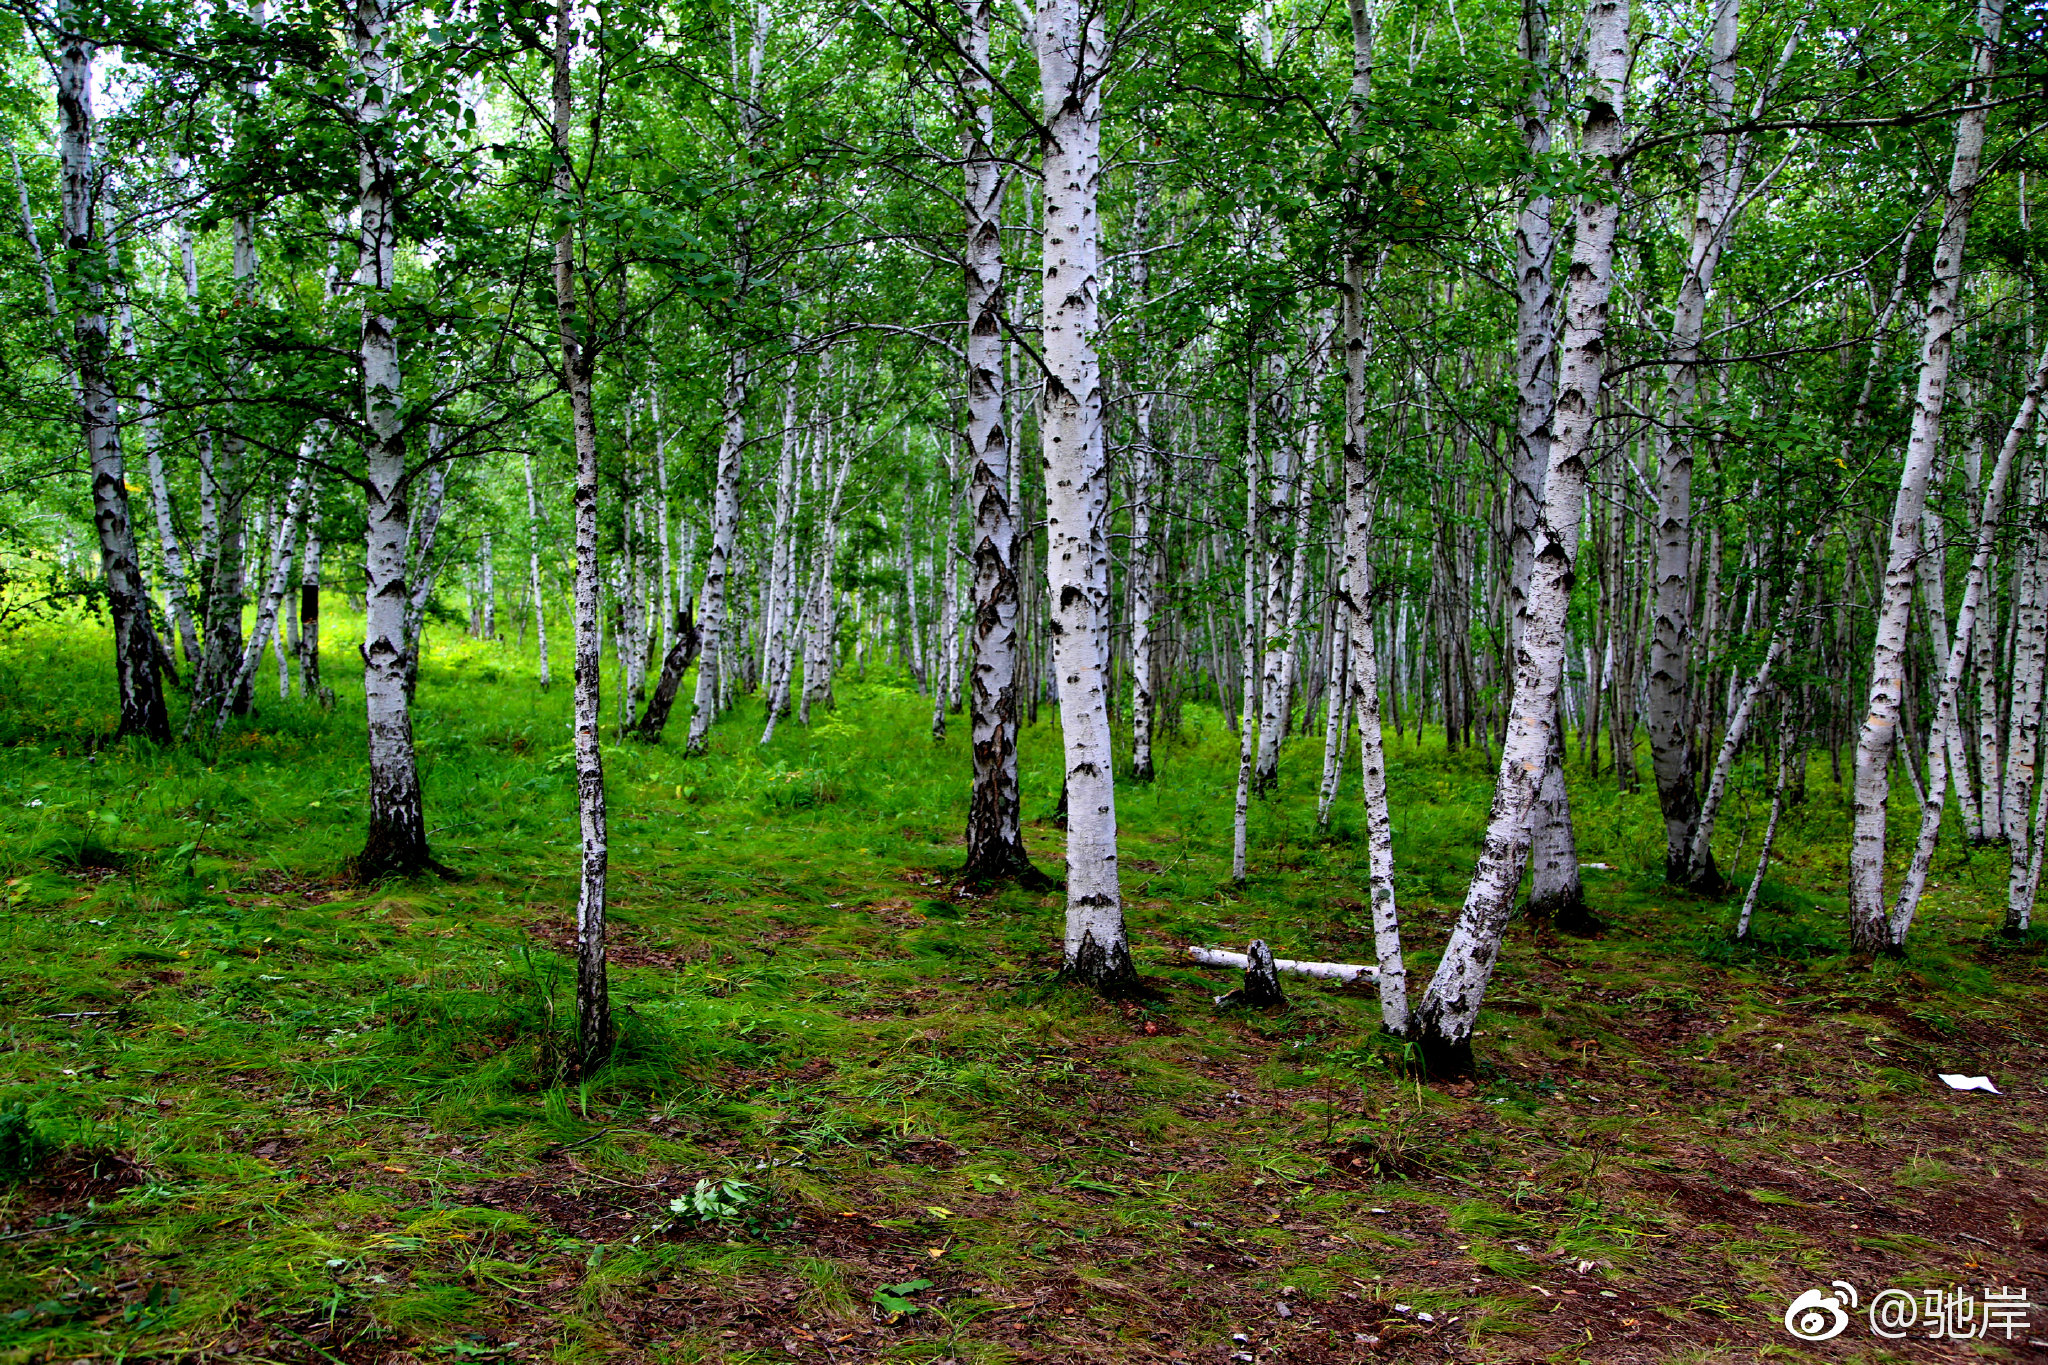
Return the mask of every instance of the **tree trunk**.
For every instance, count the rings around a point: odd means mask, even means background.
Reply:
[[[577,1034],[570,1079],[588,1078],[606,1060],[613,1047],[613,1023],[609,1009],[605,938],[608,858],[606,799],[600,741],[602,660],[599,640],[600,584],[597,541],[598,451],[591,397],[592,353],[578,309],[575,223],[564,220],[554,245],[554,287],[563,382],[570,402],[577,462],[574,508],[576,569],[575,582],[574,746],[582,844],[577,917]],[[571,168],[569,137],[573,112],[571,0],[559,0],[553,66],[552,138],[555,164],[553,189],[559,204],[573,204],[579,192]]]
[[[1958,698],[1989,577],[2007,486],[2021,446],[2034,427],[2043,398],[2048,395],[2048,352],[2043,352],[1983,488],[1971,563],[1949,646],[1935,655],[1943,665],[1928,756],[1928,792],[1914,854],[1890,916],[1891,947],[1902,950],[1921,897],[1937,843],[1948,781],[1960,749],[1949,741],[1959,737]],[[2043,658],[2033,657],[2015,669],[2015,722],[2023,713],[2018,699],[2022,681],[2031,689],[2034,724],[2038,727]],[[2023,838],[2013,845],[2011,888],[2031,880],[2031,843]],[[2031,603],[2016,593],[2016,608],[2035,612],[2036,639],[2043,625],[2038,584]],[[1927,607],[1931,624],[1946,614],[1945,594]],[[2024,810],[2032,775],[2030,756],[2026,782],[2019,788],[2019,805]],[[2042,541],[2035,536],[2037,553]]]
[[[356,286],[362,301],[360,348],[366,430],[366,608],[364,658],[369,769],[369,825],[364,849],[355,862],[356,876],[365,880],[388,874],[411,875],[436,865],[429,852],[410,716],[406,632],[408,596],[405,572],[408,534],[406,439],[400,412],[402,385],[396,319],[388,313],[394,284],[396,173],[389,105],[397,73],[387,52],[392,0],[358,0],[352,13],[358,129],[360,256]]]
[[[1256,762],[1261,740],[1259,666],[1261,637],[1259,565],[1261,454],[1260,450],[1255,357],[1247,365],[1248,385],[1245,461],[1246,498],[1243,567],[1243,597],[1240,627],[1240,691],[1242,706],[1239,727],[1239,762],[1234,809],[1232,881],[1242,886],[1248,875],[1248,819],[1250,799],[1257,789]]]
[[[1044,125],[1044,358],[1047,372],[1041,424],[1047,497],[1047,567],[1069,807],[1064,971],[1073,980],[1101,987],[1115,987],[1136,977],[1125,934],[1118,879],[1113,753],[1106,692],[1106,642],[1102,637],[1110,585],[1108,534],[1109,473],[1103,437],[1099,362],[1096,350],[1103,17],[1077,0],[1039,0],[1036,31]]]
[[[269,644],[277,626],[279,607],[287,590],[291,561],[290,546],[298,530],[310,473],[307,459],[315,439],[309,435],[304,443],[283,511],[270,533],[270,554],[263,590],[257,602],[257,614],[238,667],[215,710],[212,728],[215,737],[223,733],[234,710],[232,699],[250,688],[262,652]]]
[[[1531,575],[1516,650],[1512,714],[1503,740],[1497,787],[1481,855],[1458,922],[1416,1014],[1414,1026],[1425,1065],[1440,1074],[1470,1071],[1472,1033],[1512,909],[1529,840],[1529,819],[1554,744],[1558,696],[1567,637],[1567,613],[1586,489],[1586,462],[1600,395],[1621,185],[1616,159],[1624,144],[1623,103],[1630,56],[1628,0],[1589,0],[1586,42],[1591,77],[1581,145],[1594,184],[1578,203],[1551,456],[1537,515]]]
[[[538,683],[544,691],[551,683],[549,656],[545,618],[543,585],[540,567],[540,543],[542,523],[534,479],[531,453],[527,452],[523,458],[529,529],[529,586],[536,637],[538,660]]]
[[[116,401],[105,371],[110,341],[101,285],[93,256],[95,178],[92,91],[93,44],[80,34],[66,31],[59,36],[57,72],[63,239],[76,298],[72,342],[83,433],[90,461],[93,513],[114,636],[115,668],[120,715],[118,734],[168,743],[170,727],[158,664],[158,644],[149,624],[149,605],[142,583],[129,504]],[[59,25],[68,29],[72,11],[68,3],[59,8]]]
[[[968,69],[962,80],[967,96],[962,138],[964,162],[967,432],[973,524],[971,557],[974,605],[969,691],[973,775],[966,833],[965,877],[978,882],[1015,877],[1042,882],[1022,842],[1018,760],[1016,746],[1019,583],[1015,563],[1015,451],[1005,405],[1003,317],[1005,302],[999,219],[1007,179],[994,149],[992,82],[988,75],[995,0],[967,0],[964,37]]]
[[[1910,435],[1891,521],[1890,546],[1879,602],[1867,703],[1856,750],[1853,841],[1849,863],[1850,939],[1853,951],[1882,953],[1892,947],[1883,885],[1891,761],[1897,745],[1908,623],[1920,544],[1920,522],[1930,476],[1938,450],[1962,276],[1964,250],[1977,188],[1988,110],[1979,103],[1959,116],[1946,206],[1934,253],[1934,279],[1930,286]],[[1988,86],[2005,0],[1979,0],[1978,19],[1983,33],[1977,44],[1972,100]]]
[[[699,656],[701,637],[693,619],[691,603],[686,600],[671,625],[669,636],[671,643],[665,655],[657,683],[641,717],[631,731],[632,737],[646,744],[659,743],[684,674]]]
[[[1509,606],[1512,649],[1518,646],[1521,612],[1533,568],[1534,532],[1552,445],[1556,387],[1554,259],[1557,247],[1552,196],[1539,186],[1527,194],[1516,224],[1517,353],[1516,357],[1517,401],[1516,453],[1512,469]],[[1531,853],[1532,874],[1528,913],[1568,931],[1584,932],[1592,928],[1579,874],[1569,798],[1564,778],[1561,720],[1532,812]],[[1522,113],[1524,145],[1533,163],[1540,165],[1553,142],[1548,0],[1524,0],[1520,25],[1522,54],[1535,74]]]
[[[733,554],[738,515],[738,488],[745,431],[746,374],[742,356],[736,353],[729,362],[722,402],[722,434],[715,472],[712,532],[701,596],[700,629],[702,644],[692,718],[685,752],[697,756],[707,752],[709,729],[717,711],[722,658],[726,648],[727,580]]]
[[[332,691],[323,684],[320,671],[320,604],[322,541],[313,523],[317,516],[317,509],[309,515],[301,566],[299,609],[299,629],[296,648],[299,690],[302,697],[316,700],[323,707],[331,707],[334,699]]]

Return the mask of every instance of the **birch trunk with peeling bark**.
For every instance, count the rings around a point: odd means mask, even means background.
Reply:
[[[394,284],[397,196],[390,106],[397,72],[387,50],[393,18],[391,0],[357,0],[351,12],[358,151],[360,248],[356,286],[362,305],[359,351],[364,390],[366,522],[366,595],[364,665],[369,769],[369,824],[364,848],[354,864],[358,878],[414,874],[436,865],[429,851],[411,722],[406,635],[408,596],[405,571],[408,534],[406,439],[401,413],[402,379],[396,320],[389,312]]]
[[[1124,927],[1119,889],[1113,755],[1107,691],[1107,643],[1102,637],[1110,588],[1108,529],[1110,478],[1104,443],[1100,370],[1097,352],[1101,84],[1103,72],[1103,15],[1080,0],[1039,0],[1035,25],[1044,131],[1043,311],[1045,380],[1041,425],[1047,496],[1047,573],[1067,791],[1067,907],[1063,960],[1067,977],[1096,987],[1117,987],[1136,977]]]
[[[1512,651],[1518,644],[1521,618],[1515,603],[1526,599],[1534,552],[1534,530],[1550,457],[1556,401],[1555,288],[1552,275],[1557,245],[1552,196],[1538,187],[1527,195],[1516,220],[1517,378],[1516,454],[1512,468],[1509,609]],[[1560,720],[1532,813],[1530,914],[1570,933],[1593,929],[1580,878],[1569,796],[1563,772],[1562,726]],[[1522,6],[1520,48],[1535,75],[1521,115],[1524,146],[1533,164],[1540,165],[1553,141],[1548,7],[1544,0],[1530,0]]]
[[[1590,77],[1580,146],[1593,184],[1578,203],[1560,360],[1559,390],[1550,459],[1533,538],[1532,567],[1515,654],[1512,711],[1503,740],[1496,792],[1477,868],[1456,926],[1412,1024],[1426,1067],[1441,1074],[1461,1074],[1471,1070],[1471,1037],[1512,909],[1529,840],[1529,819],[1554,742],[1567,633],[1567,614],[1586,490],[1586,462],[1600,397],[1621,185],[1618,159],[1625,142],[1623,110],[1630,55],[1628,0],[1589,0],[1586,39]]]
[[[969,69],[962,80],[967,99],[963,134],[965,239],[963,256],[966,309],[965,358],[972,525],[973,625],[969,683],[972,780],[966,835],[965,877],[979,882],[1017,877],[1042,882],[1023,844],[1016,732],[1020,586],[1015,564],[1017,461],[1005,402],[1003,321],[1006,304],[1000,234],[1006,176],[994,146],[993,87],[989,69],[995,0],[966,0],[964,42]]]
[[[1959,115],[1945,209],[1935,248],[1909,440],[1890,524],[1890,543],[1879,602],[1868,696],[1856,750],[1852,846],[1849,860],[1850,944],[1857,953],[1880,953],[1893,948],[1883,885],[1891,762],[1897,747],[1908,625],[1929,478],[1937,455],[1956,325],[1965,245],[1978,186],[1988,109],[1978,102]],[[1972,100],[1985,89],[1992,75],[1995,47],[2002,24],[2004,0],[1980,0]]]
[[[110,338],[94,248],[93,45],[83,35],[69,31],[72,6],[60,6],[57,72],[63,244],[76,299],[71,341],[84,442],[89,456],[94,524],[113,627],[120,735],[168,743],[171,732],[158,663],[158,643],[149,623],[149,607],[136,550],[115,398],[106,370]]]

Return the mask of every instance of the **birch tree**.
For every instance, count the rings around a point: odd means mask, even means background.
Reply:
[[[1047,580],[1052,612],[1052,650],[1059,699],[1068,806],[1064,970],[1071,979],[1101,988],[1114,986],[1135,976],[1125,932],[1117,870],[1117,833],[1104,630],[1109,589],[1108,516],[1110,487],[1102,425],[1102,399],[1097,348],[1101,88],[1104,56],[1103,15],[1080,0],[1039,0],[1036,18],[1043,134],[1044,218],[1043,274],[1045,391],[1041,415],[1047,506]]]

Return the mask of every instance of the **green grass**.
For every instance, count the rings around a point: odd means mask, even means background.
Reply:
[[[1127,915],[1153,998],[1108,1003],[1057,983],[1058,897],[957,887],[968,771],[964,721],[933,744],[928,700],[885,673],[841,677],[837,709],[760,747],[758,702],[722,719],[704,760],[670,746],[607,746],[618,1055],[595,1079],[563,1087],[577,837],[565,686],[542,695],[519,648],[434,634],[415,713],[434,848],[458,878],[352,887],[338,877],[364,823],[361,700],[346,616],[327,618],[331,714],[259,685],[260,714],[212,745],[102,747],[112,716],[103,639],[88,625],[41,625],[0,640],[0,1018],[0,1361],[174,1359],[233,1346],[241,1359],[1012,1361],[1034,1352],[1110,1361],[1248,1348],[1344,1358],[1368,1335],[1396,1357],[1573,1358],[1591,1342],[1642,1342],[1648,1354],[1798,1352],[1775,1318],[1793,1292],[1837,1277],[1973,1283],[2020,1266],[2041,1229],[2043,1012],[2041,944],[1989,940],[2005,882],[2001,852],[1945,846],[1909,956],[1866,966],[1842,955],[1844,799],[1817,761],[1746,945],[1727,942],[1735,905],[1668,891],[1653,796],[1575,781],[1580,851],[1603,938],[1556,941],[1515,925],[1483,1021],[1476,1083],[1419,1084],[1368,993],[1295,982],[1284,1013],[1217,1013],[1227,975],[1186,966],[1180,946],[1266,939],[1287,956],[1360,961],[1371,946],[1355,776],[1327,839],[1313,827],[1320,738],[1290,741],[1279,796],[1254,808],[1250,886],[1227,886],[1236,746],[1214,710],[1196,704],[1159,748],[1160,781],[1118,790]],[[1492,791],[1485,754],[1393,742],[1389,767],[1411,968],[1427,971],[1463,893]],[[1050,717],[1021,738],[1027,843],[1057,873],[1058,730]],[[1768,801],[1767,774],[1747,766],[1723,822],[1722,866],[1746,875]],[[675,1212],[702,1180],[733,1177],[753,1190],[728,1218]],[[2006,1098],[1937,1091],[1935,1070],[1991,1071]],[[1958,1242],[1941,1231],[1964,1202],[1998,1209]],[[910,1311],[880,1311],[876,1290],[925,1278]]]

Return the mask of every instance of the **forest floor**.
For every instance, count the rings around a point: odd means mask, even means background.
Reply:
[[[524,652],[438,631],[420,683],[417,721],[435,849],[458,877],[363,888],[338,876],[363,827],[362,719],[345,620],[329,624],[336,711],[274,700],[216,745],[94,751],[110,719],[101,634],[42,626],[0,641],[0,1019],[0,1361],[434,1362],[439,1361],[1067,1362],[2048,1360],[2048,937],[1995,939],[2004,855],[1946,844],[1908,957],[1860,965],[1843,955],[1844,795],[1818,760],[1747,947],[1728,942],[1735,904],[1666,890],[1654,798],[1572,770],[1590,896],[1608,931],[1584,940],[1513,928],[1484,1017],[1476,1082],[1418,1082],[1366,991],[1293,981],[1284,1010],[1217,1009],[1231,974],[1186,966],[1183,946],[1269,940],[1283,957],[1371,960],[1355,774],[1328,839],[1313,826],[1320,740],[1290,746],[1281,793],[1254,811],[1250,886],[1227,886],[1236,745],[1213,710],[1190,705],[1149,786],[1120,786],[1124,895],[1148,997],[1113,1003],[1057,984],[1058,898],[959,886],[968,756],[962,720],[934,744],[928,700],[879,674],[841,680],[837,710],[758,747],[760,704],[742,704],[696,762],[671,746],[608,748],[618,1060],[588,1085],[554,1083],[569,997],[576,833],[565,685],[540,695]],[[1411,967],[1426,973],[1460,900],[1492,789],[1487,755],[1396,741],[1389,766]],[[2029,1289],[2028,1325],[1972,1340],[1880,1339],[1862,1311],[1830,1342],[1802,1344],[1782,1321],[1794,1296],[1841,1280],[1859,1292],[1962,1290],[1978,1309],[1985,1287]],[[1049,714],[1022,736],[1028,842],[1046,870],[1059,870],[1057,727]],[[1748,769],[1724,824],[1724,864],[1748,873],[1767,798]],[[1950,1092],[1935,1073],[1989,1074],[2004,1094]]]

